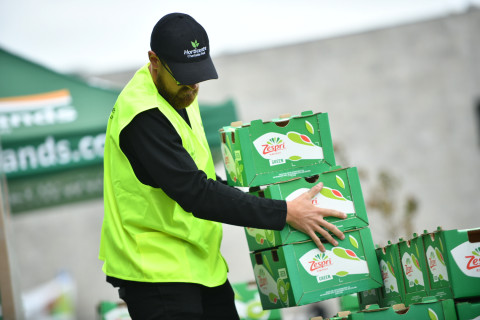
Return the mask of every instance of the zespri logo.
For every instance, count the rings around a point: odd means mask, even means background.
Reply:
[[[323,269],[331,265],[332,265],[332,259],[328,257],[328,255],[324,253],[319,253],[321,254],[316,254],[312,259],[312,261],[309,261],[310,265],[310,271],[314,271],[319,269]]]
[[[480,278],[480,248],[479,243],[473,243],[467,241],[457,246],[451,250],[451,254],[455,262],[459,268],[466,276]]]
[[[282,134],[274,132],[269,132],[264,134],[253,141],[253,145],[261,157],[270,161],[271,165],[283,163],[286,160],[294,161],[305,160],[319,160],[324,159],[323,149],[312,141],[307,135],[292,131],[291,131],[286,134]]]
[[[278,152],[282,150],[285,150],[286,148],[285,144],[282,139],[278,137],[275,137],[270,139],[265,143],[267,144],[262,145],[263,149],[262,153],[265,155],[269,154],[273,152]]]
[[[266,287],[268,284],[268,280],[266,276],[266,274],[267,274],[265,270],[261,269],[258,274],[257,276],[258,282],[259,287]]]
[[[473,251],[471,256],[468,256],[464,257],[468,259],[467,268],[469,270],[480,268],[480,246]]]

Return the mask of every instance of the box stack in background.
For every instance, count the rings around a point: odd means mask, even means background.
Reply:
[[[463,320],[480,319],[480,228],[461,230],[443,230],[439,227],[433,232],[424,231],[422,235],[413,234],[412,238],[407,240],[399,239],[398,243],[390,243],[385,247],[377,249],[377,255],[381,270],[384,283],[381,288],[367,292],[358,293],[359,308],[364,310],[364,318],[358,318],[352,317],[352,319],[381,319],[380,312],[388,313],[395,312],[395,306],[402,305],[403,309],[396,310],[397,314],[404,314],[401,319],[456,319]],[[441,306],[437,311],[430,306]],[[419,313],[416,317],[409,315]],[[412,313],[407,310],[417,310]],[[419,314],[426,314],[425,318]]]
[[[347,213],[347,219],[325,218],[344,232],[346,237],[335,247],[324,240],[325,252],[321,252],[308,236],[287,225],[280,231],[245,228],[252,264],[263,309],[268,310],[303,305],[380,287],[382,280],[371,233],[369,227],[363,196],[356,167],[342,168],[336,166],[330,128],[327,114],[307,111],[298,116],[286,116],[266,122],[255,120],[248,124],[234,123],[230,126],[220,129],[223,157],[229,185],[249,188],[251,194],[262,197],[281,200],[293,200],[321,181],[324,186],[320,193],[311,200],[313,204],[323,208],[330,208]]]

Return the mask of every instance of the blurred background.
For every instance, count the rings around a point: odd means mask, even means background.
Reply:
[[[102,185],[103,141],[107,118],[119,92],[139,67],[146,63],[151,29],[160,17],[171,12],[184,12],[192,15],[208,31],[212,55],[220,79],[201,83],[199,99],[217,166],[217,174],[226,177],[219,153],[217,130],[233,121],[269,120],[285,113],[298,114],[306,110],[328,112],[337,165],[358,167],[374,242],[380,245],[442,226],[445,230],[479,227],[480,144],[480,0],[360,1],[250,1],[234,2],[222,1],[142,2],[111,1],[8,0],[0,2],[0,132],[2,143],[2,167],[7,180],[2,190],[8,242],[4,249],[17,290],[26,303],[25,308],[29,319],[50,319],[38,311],[46,305],[59,314],[73,314],[70,319],[95,319],[100,301],[119,301],[117,291],[107,283],[97,256],[103,214]],[[229,280],[234,283],[254,280],[243,228],[225,225],[222,251],[230,267]],[[282,310],[285,319],[304,319],[317,315],[331,316],[339,310],[338,302],[334,299],[312,305]]]

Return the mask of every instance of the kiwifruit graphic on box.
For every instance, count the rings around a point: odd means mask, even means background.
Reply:
[[[330,170],[335,164],[333,147],[327,113],[315,113],[307,111],[298,116],[291,116],[266,122],[255,120],[247,124],[234,124],[221,128],[219,132],[221,141],[221,147],[227,178],[228,185],[247,187],[265,185],[298,177],[310,176],[316,173]]]
[[[326,217],[325,220],[337,226],[341,231],[345,231],[362,228],[368,226],[368,219],[365,205],[357,169],[356,167],[351,167],[325,172],[318,175],[306,178],[299,178],[289,181],[270,185],[263,189],[252,191],[249,193],[265,198],[291,201],[309,190],[318,183],[322,182],[323,186],[322,190],[312,198],[312,203],[321,208],[338,210],[347,214],[347,218],[343,219],[332,217]],[[295,229],[287,224],[282,230],[278,231],[250,228],[245,228],[247,241],[250,251],[254,251],[291,243],[309,240],[309,236]]]

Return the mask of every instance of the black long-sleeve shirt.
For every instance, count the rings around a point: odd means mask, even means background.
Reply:
[[[250,195],[219,181],[208,179],[205,173],[197,168],[195,163],[187,151],[183,148],[181,138],[169,120],[157,109],[153,108],[137,115],[120,133],[120,148],[128,159],[136,176],[141,183],[157,188],[161,188],[168,196],[174,200],[187,212],[191,212],[195,217],[233,225],[265,229],[280,230],[285,226],[287,209],[285,201],[261,198]],[[189,121],[186,110],[177,111],[189,125]],[[118,279],[107,277],[108,281],[116,286],[121,284]]]
[[[155,108],[143,112],[136,116],[128,126],[123,129],[120,135],[120,147],[130,162],[134,172],[140,182],[156,188],[160,188],[186,211],[191,212],[195,217],[234,225],[267,229],[279,230],[284,227],[286,218],[286,203],[283,201],[259,198],[245,193],[235,188],[228,186],[221,182],[209,179],[203,171],[199,170],[188,152],[183,148],[181,138],[169,121],[159,110]],[[180,113],[188,123],[188,118],[184,109]]]

